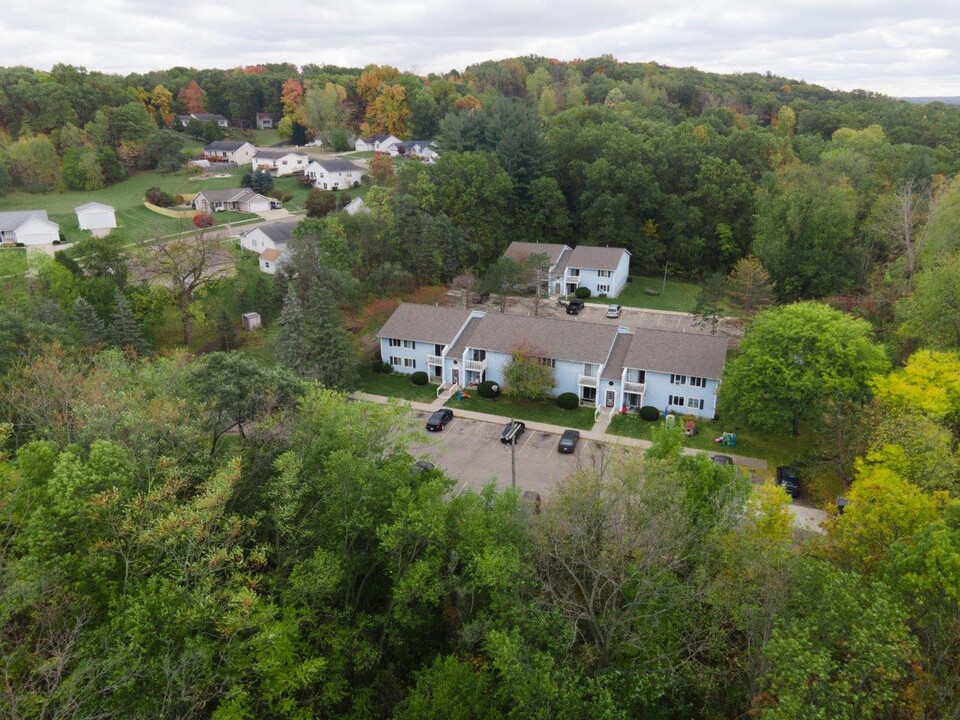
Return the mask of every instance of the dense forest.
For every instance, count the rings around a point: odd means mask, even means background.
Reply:
[[[120,718],[418,718],[898,720],[960,716],[960,108],[906,103],[865,92],[842,93],[766,74],[722,75],[600,58],[566,62],[531,57],[485,63],[424,78],[387,67],[260,65],[223,71],[180,68],[121,78],[67,66],[0,69],[0,192],[40,207],[54,192],[97,189],[141,175],[184,174],[185,137],[219,138],[215,123],[174,123],[176,113],[218,113],[230,119],[229,137],[250,138],[256,112],[280,114],[280,137],[348,149],[353,135],[379,133],[438,141],[440,156],[433,164],[371,157],[363,196],[369,212],[347,216],[327,194],[312,191],[290,245],[290,264],[274,277],[260,272],[256,257],[201,229],[173,238],[89,237],[0,281],[0,717],[13,719]],[[721,416],[805,442],[804,473],[830,475],[830,518],[822,534],[794,530],[784,490],[682,451],[680,429],[659,428],[649,452],[586,456],[539,506],[512,490],[460,490],[443,471],[416,466],[417,422],[404,408],[348,400],[370,360],[362,344],[401,300],[439,303],[451,288],[507,294],[529,269],[498,258],[512,239],[630,248],[634,274],[682,276],[701,284],[695,314],[710,325],[731,314],[743,335],[720,387]],[[260,311],[264,332],[239,333],[240,312]],[[832,504],[838,492],[849,502],[841,515]]]

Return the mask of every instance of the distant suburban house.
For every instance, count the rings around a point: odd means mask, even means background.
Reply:
[[[193,200],[194,209],[204,212],[211,213],[231,210],[241,212],[258,213],[281,207],[280,201],[259,194],[248,188],[235,188],[219,190],[205,190],[198,193]]]
[[[280,221],[260,226],[243,234],[240,239],[240,244],[243,249],[258,253],[259,257],[259,264],[261,271],[272,275],[288,260],[287,243],[291,238],[294,229],[300,221],[299,218]]]
[[[276,149],[259,149],[252,158],[252,169],[265,171],[274,176],[283,176],[305,172],[310,160],[306,153]]]
[[[96,202],[90,202],[75,208],[80,230],[90,230],[93,236],[100,237],[107,235],[117,226],[114,207]]]
[[[177,116],[179,123],[185,128],[192,118],[204,123],[213,120],[222,128],[227,128],[229,124],[227,118],[219,114],[201,113],[194,113],[190,114]]]
[[[51,244],[59,240],[59,225],[49,220],[45,210],[28,210],[20,211],[0,212],[0,242],[21,244],[26,246]]]
[[[549,260],[547,276],[544,280],[546,291],[558,294],[562,293],[562,281],[566,265],[565,260],[572,252],[572,248],[563,244],[526,242],[514,241],[510,245],[503,255],[521,263],[525,262],[531,255],[540,254],[546,255]]]
[[[630,253],[626,249],[579,245],[565,259],[565,267],[561,285],[557,289],[566,294],[574,294],[579,286],[589,288],[592,296],[603,295],[612,299],[620,293],[627,281],[629,274]]]
[[[402,141],[394,135],[374,135],[367,138],[357,138],[355,142],[355,151],[363,151],[387,152],[394,146]]]
[[[417,158],[429,162],[435,161],[438,156],[435,142],[431,140],[411,140],[397,143],[389,147],[387,151],[391,156],[405,155],[406,157]]]
[[[354,215],[363,212],[369,212],[369,208],[367,208],[362,197],[356,197],[341,209],[350,215]]]
[[[209,159],[213,159],[223,162],[231,162],[240,165],[249,164],[258,150],[255,146],[248,142],[240,141],[213,141],[204,148],[204,155]]]
[[[315,187],[327,190],[341,189],[359,186],[363,173],[363,169],[348,159],[342,158],[321,158],[311,161],[306,170],[306,176],[312,179]]]
[[[276,113],[256,113],[256,125],[258,129],[275,129],[279,121],[280,116]]]
[[[725,363],[728,341],[722,335],[629,327],[606,323],[466,310],[425,305],[401,304],[377,334],[383,360],[400,373],[424,372],[444,388],[471,387],[487,379],[505,386],[505,370],[518,346],[522,345],[538,354],[541,365],[551,368],[554,379],[553,395],[574,392],[585,406],[600,408],[611,414],[649,404],[659,409],[702,418],[715,417],[717,394]]]

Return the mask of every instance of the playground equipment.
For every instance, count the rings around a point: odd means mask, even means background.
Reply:
[[[685,436],[690,437],[696,434],[696,425],[694,421],[686,421],[684,427],[684,432]]]
[[[736,433],[724,432],[721,436],[715,439],[714,442],[723,445],[723,446],[734,447],[736,446],[737,437]]]
[[[471,395],[467,393],[462,390],[460,390],[457,394],[457,400],[460,401],[465,400],[463,399],[469,400],[471,399]]]

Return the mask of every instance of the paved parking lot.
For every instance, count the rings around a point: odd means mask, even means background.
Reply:
[[[495,478],[499,488],[509,487],[511,482],[511,458],[510,445],[499,442],[502,425],[464,418],[455,417],[441,433],[429,434],[432,442],[411,449],[416,457],[427,456],[436,465],[458,480],[460,485],[479,489]],[[527,429],[516,446],[516,463],[517,483],[521,490],[533,490],[544,496],[550,494],[560,480],[568,476],[578,467],[589,466],[600,461],[604,453],[626,451],[621,447],[614,448],[589,440],[581,439],[574,454],[566,455],[558,452],[559,435]],[[420,427],[427,417],[427,412],[417,412],[416,417]]]

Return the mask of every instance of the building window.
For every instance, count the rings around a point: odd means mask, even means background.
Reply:
[[[568,268],[566,273],[570,276],[574,277],[578,277],[580,273],[580,272],[578,268]]]
[[[669,395],[668,398],[668,405],[673,406],[679,407],[683,407],[685,403],[685,397]]]
[[[539,357],[538,361],[540,365],[552,368],[556,368],[556,360],[553,358]]]
[[[444,345],[442,344],[435,344],[434,353],[435,355],[440,356],[443,354]]]
[[[701,410],[704,408],[705,400],[698,398],[687,398],[687,406],[692,409],[696,409]]]
[[[640,406],[640,395],[633,393],[624,393],[624,404],[629,408],[634,408]]]
[[[402,366],[403,363],[401,358],[395,356],[391,356],[390,360],[390,364],[396,366]]]
[[[691,376],[689,379],[689,385],[693,387],[706,388],[706,378],[702,377],[697,377]]]
[[[287,160],[283,160],[281,164],[286,165],[288,164],[288,161]]]
[[[581,391],[582,391],[581,398],[585,401],[595,402],[597,395],[597,389],[593,387],[582,386]]]
[[[598,277],[603,278],[608,278],[612,277],[612,271],[606,270],[599,270],[598,273]]]
[[[670,383],[676,385],[687,385],[687,376],[683,375],[675,374],[671,374],[671,378]]]
[[[416,349],[416,342],[411,340],[404,340],[403,343],[403,347],[409,349]]]
[[[598,293],[609,293],[610,291],[610,286],[606,284],[599,284],[598,283],[597,288]]]
[[[416,368],[416,359],[406,358],[403,361],[403,366],[407,368]]]
[[[401,347],[401,340],[396,338],[390,338],[389,341],[389,346],[392,347]]]

